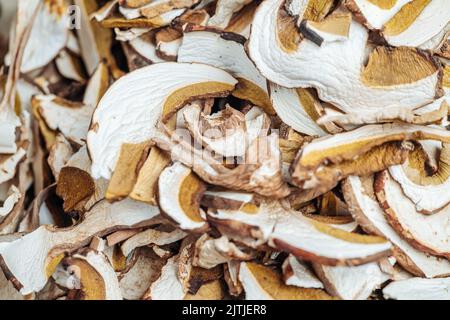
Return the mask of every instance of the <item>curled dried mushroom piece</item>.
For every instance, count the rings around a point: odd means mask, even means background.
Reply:
[[[449,243],[450,187],[449,131],[450,79],[449,56],[450,12],[443,0],[47,0],[0,1],[18,9],[0,15],[1,30],[0,43],[7,44],[1,52],[0,99],[0,299],[49,300],[211,300],[248,299],[317,300],[449,299],[450,253]]]

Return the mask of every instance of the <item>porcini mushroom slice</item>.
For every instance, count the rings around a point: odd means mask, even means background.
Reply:
[[[148,156],[150,145],[149,141],[136,144],[128,144],[126,143],[122,145],[117,165],[109,183],[105,198],[111,201],[123,199],[129,195],[133,189],[138,177],[138,174],[145,160]]]
[[[385,169],[391,165],[400,164],[404,162],[412,146],[408,143],[396,144],[391,143],[396,141],[432,139],[447,142],[450,138],[448,131],[430,127],[402,124],[384,124],[382,125],[368,125],[349,132],[341,133],[315,140],[302,149],[291,169],[293,182],[307,189],[319,187],[325,192],[334,187],[339,180],[353,174],[358,175],[367,175]]]
[[[162,63],[149,66],[135,71],[123,77],[113,84],[104,96],[94,112],[91,129],[88,134],[88,146],[92,160],[92,174],[94,178],[104,177],[109,180],[115,167],[120,148],[123,143],[135,143],[148,140],[154,133],[156,123],[162,114],[174,113],[189,101],[201,97],[207,97],[222,96],[233,90],[237,81],[224,71],[206,65],[198,64]],[[122,108],[127,104],[130,108]]]
[[[83,212],[88,210],[96,203],[105,197],[108,182],[103,179],[93,179],[90,174],[91,161],[90,161],[86,146],[83,146],[67,161],[66,165],[62,168],[58,177],[56,193],[64,200],[64,210],[67,212],[74,211]]]
[[[146,35],[142,35],[144,36],[136,37],[136,38],[129,41],[129,44],[135,51],[146,59],[154,63],[165,62],[165,60],[159,57],[156,52],[156,44],[154,44],[151,40],[146,37]]]
[[[162,268],[160,277],[155,281],[151,284],[149,291],[146,295],[146,298],[153,300],[180,300],[184,299],[185,295],[183,285],[178,276],[178,256],[174,256],[168,260],[166,264]]]
[[[119,283],[123,298],[129,300],[138,300],[142,298],[152,283],[157,280],[160,274],[161,270],[165,263],[165,259],[159,257],[149,248],[140,248],[137,254],[136,261],[131,268],[120,278]]]
[[[207,269],[210,269],[219,265],[233,260],[246,261],[253,259],[255,257],[251,253],[247,253],[243,251],[225,236],[215,239],[206,234],[205,234],[196,241],[195,246],[195,252],[192,265]]]
[[[373,179],[365,177],[363,178],[352,176],[344,180],[343,188],[345,199],[349,205],[349,209],[357,222],[367,232],[388,238],[395,247],[393,251],[394,255],[399,263],[408,271],[418,276],[424,276],[429,278],[450,275],[450,261],[424,253],[420,250],[418,250],[413,247],[397,233],[395,229],[388,223],[383,210],[376,199],[373,188]]]
[[[280,215],[277,221],[268,243],[279,250],[287,251],[299,258],[319,263],[333,266],[340,265],[354,266],[377,260],[390,254],[392,247],[388,241],[382,238],[347,232],[343,230],[334,228],[326,224],[304,217],[300,214],[287,211]]]
[[[2,190],[5,185],[6,188],[6,184],[2,184],[1,186],[0,184],[0,222],[2,222],[5,217],[9,214],[11,213],[15,206],[19,201],[22,196],[21,192],[20,191],[16,186],[12,185],[11,185],[4,195]]]
[[[316,110],[315,105],[320,102],[306,89],[290,89],[279,86],[275,84],[271,84],[270,89],[270,95],[274,109],[279,117],[288,125],[298,132],[313,136],[324,136],[328,134],[322,127],[317,124],[316,120],[320,117]]]
[[[450,12],[442,9],[446,6],[445,0],[415,0],[402,7],[400,11],[387,22],[385,24],[383,30],[383,35],[389,44],[395,46],[415,46],[419,47],[440,33],[448,24],[450,20]]]
[[[121,246],[122,253],[127,256],[136,248],[154,244],[158,246],[162,246],[176,242],[186,237],[186,233],[178,229],[171,232],[165,232],[153,229],[148,229],[133,236],[126,240]]]
[[[78,57],[71,53],[67,50],[62,50],[59,54],[55,60],[55,63],[59,72],[60,72],[63,77],[82,83],[86,82],[84,77],[82,63]]]
[[[328,300],[334,299],[321,289],[307,288],[301,288],[293,286],[288,286],[283,283],[281,275],[272,269],[252,262],[242,262],[240,266],[239,279],[241,282],[245,291],[245,296],[246,300]]]
[[[383,294],[386,299],[405,300],[450,300],[450,278],[427,279],[417,278],[412,278],[404,280],[396,281],[391,283],[383,289]]]
[[[81,254],[76,254],[69,258],[64,259],[62,263],[68,270],[72,274],[79,279],[80,287],[75,289],[81,289],[81,300],[122,300],[122,296],[117,276],[107,258],[103,253],[88,250],[87,253]]]
[[[105,62],[101,62],[98,66],[89,80],[83,97],[83,103],[86,105],[97,106],[97,105],[104,94],[107,90],[109,86],[109,72],[107,64]]]
[[[448,241],[450,236],[450,232],[448,224],[450,220],[450,205],[440,210],[432,215],[423,215],[417,211],[414,204],[404,193],[400,185],[392,178],[387,170],[378,174],[374,185],[376,194],[381,206],[384,210],[388,220],[394,229],[398,232],[414,247],[420,250],[439,256],[450,257],[450,245]]]
[[[182,110],[186,126],[196,140],[207,148],[219,155],[226,157],[243,157],[251,143],[259,136],[269,129],[270,121],[266,114],[261,114],[254,119],[246,119],[246,116],[239,111],[227,106],[224,110],[209,116],[202,114],[200,104],[192,104],[187,106]]]
[[[358,19],[368,27],[372,29],[381,29],[383,25],[396,15],[405,5],[414,0],[401,0],[385,1],[357,0],[346,0],[345,3],[346,7],[354,13],[356,19]]]
[[[312,87],[316,88],[321,99],[332,104],[347,114],[360,114],[360,123],[371,122],[395,115],[398,119],[407,112],[434,101],[439,85],[440,68],[431,56],[414,48],[405,47],[388,50],[384,47],[379,47],[370,52],[368,66],[363,66],[366,56],[366,44],[369,31],[353,20],[350,26],[348,40],[342,41],[325,42],[319,47],[310,40],[302,39],[295,27],[290,29],[287,25],[292,19],[282,19],[286,14],[282,0],[269,0],[260,5],[255,16],[248,46],[250,56],[263,75],[271,81],[288,88],[300,87],[305,88]],[[289,44],[284,43],[284,37],[293,40],[296,36],[299,41],[290,41]],[[300,69],[309,71],[300,73],[293,71]],[[305,8],[306,0],[300,9]],[[323,72],[325,64],[327,72]],[[394,76],[386,78],[386,74]],[[397,63],[400,59],[404,64]],[[288,32],[293,29],[294,34]],[[393,71],[393,67],[400,71]]]
[[[246,5],[252,2],[252,0],[237,0],[233,1],[221,0],[217,0],[215,15],[208,21],[208,25],[223,29],[227,27],[234,13],[239,11]]]
[[[65,252],[73,251],[87,243],[94,235],[103,234],[111,230],[121,228],[125,229],[139,225],[151,224],[151,219],[159,214],[158,208],[129,200],[109,204],[105,201],[98,203],[90,212],[86,213],[84,220],[76,226],[66,229],[56,229],[50,226],[43,226],[22,238],[0,248],[0,253],[9,271],[19,284],[21,293],[27,294],[41,290],[63,257]]]
[[[47,160],[49,164],[53,174],[57,181],[59,174],[61,170],[73,155],[74,151],[69,141],[62,134],[58,134],[56,138],[55,144],[51,147],[49,155]]]
[[[14,154],[10,155],[6,155],[0,154],[0,184],[8,181],[12,179],[15,175],[17,171],[18,165],[24,158],[27,153],[26,148],[19,146],[18,150]]]
[[[427,173],[426,163],[427,159],[422,148],[418,148],[410,154],[406,163],[402,165],[394,166],[389,168],[389,172],[393,179],[400,184],[401,188],[407,197],[414,203],[417,210],[422,213],[432,213],[446,206],[450,203],[450,144],[445,143],[440,151],[439,166],[438,171],[431,175]]]
[[[269,98],[268,93],[267,81],[261,74],[249,58],[244,48],[245,39],[236,34],[230,33],[222,33],[212,30],[199,28],[191,30],[185,30],[182,44],[178,52],[178,62],[196,62],[209,64],[228,71],[236,77],[239,82],[232,94],[236,97],[249,101],[253,104],[262,108],[266,112],[273,115],[274,111]]]
[[[231,235],[233,239],[240,240],[240,238],[251,238],[254,242],[253,248],[263,244],[269,239],[281,210],[279,206],[274,203],[262,203],[259,207],[255,207],[248,210],[245,208],[238,210],[224,210],[220,209],[208,211],[208,220],[224,233],[223,231],[227,231]]]
[[[189,143],[183,141],[181,136],[176,133],[166,131],[165,133],[161,133],[152,140],[162,149],[169,152],[173,160],[179,161],[187,166],[192,167],[194,172],[205,182],[230,189],[254,192],[264,196],[278,198],[282,198],[288,195],[290,191],[286,183],[283,179],[281,168],[281,157],[278,145],[278,137],[274,132],[269,136],[261,136],[254,140],[247,150],[245,161],[246,162],[232,169],[228,168],[210,154],[206,152],[196,149]]]
[[[317,288],[321,289],[324,288],[322,283],[316,276],[310,268],[303,261],[299,261],[296,257],[291,254],[285,259],[282,266],[283,276],[284,281],[286,285],[295,286],[303,288]]]
[[[381,271],[379,264],[374,262],[367,264],[353,267],[343,266],[331,267],[318,264],[313,264],[315,272],[324,284],[327,291],[330,294],[344,300],[365,300],[370,297],[370,296],[374,290],[379,288],[381,284],[389,279],[389,275]]]
[[[30,36],[25,48],[23,60],[21,67],[21,72],[26,73],[43,67],[50,63],[66,45],[68,38],[68,28],[67,5],[65,1],[61,0],[55,1],[44,1],[44,5],[41,6],[33,25]],[[47,44],[44,51],[40,49],[43,43]]]
[[[54,130],[58,130],[68,139],[79,145],[83,145],[87,134],[90,122],[90,119],[94,110],[94,106],[77,103],[62,99],[53,95],[46,96],[40,95],[34,98],[37,107],[45,122],[50,129]]]
[[[177,161],[174,165],[165,169],[160,175],[158,185],[159,205],[163,213],[176,223],[181,229],[195,231],[205,230],[208,226],[205,218],[205,214],[200,207],[200,199],[206,187],[202,181],[188,168]]]
[[[89,18],[94,19],[98,21],[101,21],[112,15],[116,7],[119,2],[119,0],[110,0],[98,10],[91,14]]]
[[[74,4],[79,8],[81,15],[79,18],[81,27],[77,32],[80,44],[81,54],[87,70],[88,75],[92,75],[98,67],[102,60],[105,59],[107,64],[112,70],[114,77],[119,75],[116,63],[111,53],[112,37],[111,31],[101,28],[97,21],[90,21],[89,16],[95,12],[98,8],[98,4],[96,2],[88,0],[74,0]]]

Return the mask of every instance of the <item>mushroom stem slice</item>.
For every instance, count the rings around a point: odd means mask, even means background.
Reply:
[[[384,237],[390,240],[394,246],[393,254],[399,264],[407,270],[415,275],[430,278],[450,275],[450,262],[445,259],[441,259],[418,250],[413,247],[397,233],[395,229],[388,223],[384,212],[377,200],[374,193],[373,184],[373,178],[369,177],[362,177],[352,176],[343,181],[343,190],[345,199],[349,206],[350,211],[358,223],[366,232]]]
[[[427,279],[417,278],[412,278],[404,280],[396,281],[391,283],[383,289],[383,294],[386,299],[405,300],[450,300],[450,278]]]

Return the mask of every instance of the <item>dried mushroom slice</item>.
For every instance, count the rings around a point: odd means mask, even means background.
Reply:
[[[283,178],[281,168],[281,156],[278,144],[278,138],[277,134],[273,133],[269,136],[261,136],[254,140],[247,150],[245,159],[245,163],[241,164],[234,168],[230,169],[207,152],[193,148],[191,144],[184,141],[182,137],[175,133],[165,131],[165,133],[161,132],[153,139],[157,146],[165,151],[170,152],[172,159],[182,162],[186,166],[192,167],[193,171],[203,180],[208,183],[230,189],[257,193],[261,195],[276,198],[283,198],[291,192]]]
[[[38,95],[33,98],[33,103],[40,113],[48,128],[55,131],[59,131],[69,140],[81,146],[84,144],[90,123],[90,119],[94,110],[94,106],[68,101],[53,95]]]
[[[314,270],[325,286],[327,292],[334,296],[344,300],[367,300],[375,289],[379,289],[381,285],[389,279],[389,275],[383,272],[380,268],[378,264],[373,262],[365,265],[349,267],[345,266],[330,267],[318,264],[314,264]]]
[[[257,247],[267,242],[276,224],[278,215],[281,210],[275,203],[263,203],[258,207],[243,208],[239,210],[228,210],[220,209],[208,211],[208,220],[223,234],[227,234],[231,240],[232,239],[242,242],[251,247]]]
[[[178,263],[179,257],[175,256],[170,258],[167,262],[162,268],[160,277],[152,283],[148,291],[143,298],[153,300],[183,300],[185,296],[183,285],[178,276]]]
[[[377,47],[369,54],[367,67],[363,65],[366,60],[366,45],[369,31],[361,25],[352,20],[347,40],[324,42],[320,47],[308,39],[302,39],[289,15],[284,11],[283,0],[269,0],[260,5],[255,16],[248,46],[250,56],[263,75],[271,81],[288,88],[305,88],[312,87],[316,88],[321,99],[332,104],[344,112],[342,119],[350,116],[355,123],[371,123],[380,121],[386,117],[390,119],[395,118],[408,121],[407,116],[410,111],[429,103],[442,93],[439,91],[441,68],[432,56],[415,48],[404,47],[391,49],[384,47]],[[300,73],[294,71],[299,69],[308,71]],[[302,17],[307,19],[308,11]],[[304,9],[307,1],[299,9]],[[327,66],[325,73],[323,65]]]
[[[450,234],[448,227],[448,223],[450,220],[450,206],[445,207],[432,215],[424,215],[418,212],[414,204],[404,193],[400,185],[392,178],[387,170],[378,174],[374,186],[375,192],[382,208],[384,209],[387,218],[392,227],[414,247],[420,250],[431,254],[448,258],[450,257],[450,245],[448,241]]]
[[[178,53],[178,62],[196,62],[209,64],[227,71],[234,75],[239,82],[232,93],[235,97],[249,101],[253,104],[260,107],[267,113],[271,115],[275,114],[268,93],[268,88],[267,81],[261,74],[249,58],[244,47],[245,39],[236,34],[224,32],[220,32],[206,28],[192,27],[188,27],[184,29],[183,41]]]
[[[18,166],[21,161],[23,161],[27,153],[26,148],[26,144],[22,146],[19,145],[17,150],[14,154],[10,155],[6,155],[0,154],[0,184],[12,180],[16,174]]]
[[[331,227],[330,225],[307,218],[298,213],[286,211],[278,219],[269,240],[269,244],[277,249],[291,253],[298,258],[323,264],[334,266],[354,266],[378,260],[390,254],[392,247],[390,243],[383,238],[353,233]]]
[[[324,287],[322,283],[306,263],[302,261],[300,261],[294,256],[291,253],[285,260],[282,265],[283,277],[285,284],[291,286],[295,286],[303,288],[314,288],[323,289]]]
[[[291,168],[292,182],[305,189],[318,189],[323,193],[332,189],[342,179],[350,175],[366,175],[383,170],[393,165],[404,163],[413,146],[405,140],[416,140],[431,139],[445,142],[449,140],[450,136],[447,131],[430,127],[402,124],[386,124],[382,125],[368,125],[352,131],[325,137],[314,141],[302,148]]]
[[[279,86],[275,84],[271,84],[270,89],[270,95],[273,106],[278,115],[284,122],[298,132],[312,136],[317,136],[321,137],[328,134],[328,130],[317,124],[317,120],[321,117],[317,110],[318,109],[317,104],[320,104],[319,100],[306,89],[290,89]]]
[[[112,204],[103,201],[94,206],[90,212],[86,213],[82,222],[75,226],[67,229],[59,229],[49,226],[43,226],[21,238],[0,248],[0,255],[4,261],[7,269],[23,294],[40,291],[45,285],[48,279],[53,273],[66,252],[73,251],[88,243],[93,236],[117,229],[124,229],[149,224],[159,213],[158,208],[129,200],[125,200]]]
[[[113,14],[119,2],[119,0],[111,0],[106,3],[100,8],[96,11],[90,15],[90,18],[99,21],[99,22],[105,19]]]
[[[400,184],[401,188],[407,197],[414,203],[417,210],[422,213],[433,213],[446,206],[450,203],[450,195],[448,191],[450,188],[450,144],[446,143],[441,147],[438,167],[437,171],[430,174],[426,165],[428,160],[425,151],[421,148],[417,148],[410,154],[406,163],[402,165],[394,166],[389,168],[389,172],[393,179]]]
[[[201,197],[206,188],[204,184],[189,168],[178,162],[173,165],[165,169],[160,175],[158,185],[159,205],[163,213],[173,221],[183,230],[187,230],[197,232],[203,232],[208,226],[204,212],[200,207],[200,203]]]
[[[74,151],[69,141],[62,134],[58,134],[55,141],[54,145],[51,147],[47,161],[49,165],[56,180],[58,179],[59,174],[61,170],[73,155]]]
[[[162,246],[174,243],[185,238],[187,234],[181,230],[177,229],[171,232],[167,232],[161,231],[154,229],[148,229],[133,236],[126,240],[121,246],[121,250],[124,256],[129,256],[134,249],[145,246],[152,245]]]
[[[115,167],[122,143],[135,143],[149,140],[154,134],[155,126],[161,115],[173,114],[188,102],[198,98],[224,96],[234,89],[236,80],[224,71],[206,65],[198,64],[160,63],[137,70],[123,77],[113,84],[106,93],[97,107],[93,115],[91,129],[88,134],[87,142],[92,160],[92,174],[94,178],[103,177],[107,179],[111,179],[111,174]],[[131,106],[123,109],[123,105]]]
[[[127,300],[138,300],[142,298],[153,282],[157,280],[161,272],[162,267],[165,265],[166,260],[159,257],[149,248],[144,247],[138,250],[136,260],[133,265],[124,275],[120,276],[119,283],[122,295],[123,298]]]
[[[450,300],[450,278],[429,279],[415,278],[405,280],[395,281],[386,286],[383,290],[383,295],[386,299],[403,300]]]
[[[397,46],[414,46],[421,47],[434,37],[439,35],[448,25],[450,20],[450,11],[443,9],[447,6],[445,0],[415,0],[402,7],[400,11],[387,22],[384,25],[382,32],[383,36],[390,45]],[[445,32],[439,37],[441,38],[438,42],[443,38]]]
[[[109,86],[109,72],[107,64],[105,62],[101,62],[96,69],[89,80],[86,87],[83,98],[83,103],[86,105],[97,106],[97,105],[104,94],[107,90]]]
[[[266,114],[262,113],[255,118],[251,118],[236,110],[227,105],[224,110],[208,116],[201,112],[201,107],[198,103],[194,103],[185,107],[182,112],[183,114],[185,125],[188,129],[195,140],[209,150],[213,151],[217,155],[221,155],[225,157],[244,157],[249,147],[257,137],[268,131],[270,125],[270,121]]]
[[[229,24],[232,18],[233,14],[239,11],[246,5],[250,4],[254,0],[238,0],[232,1],[222,0],[218,0],[216,5],[216,9],[215,13],[208,22],[208,26],[212,26],[218,28],[225,29]]]
[[[68,40],[68,17],[66,16],[67,10],[67,3],[63,0],[50,1],[46,0],[40,8],[32,27],[30,37],[26,44],[21,68],[21,72],[26,73],[44,67],[52,61],[60,52],[65,46]],[[47,44],[44,51],[40,49],[43,43]],[[52,41],[48,41],[50,36]]]
[[[59,52],[59,54],[55,60],[55,64],[59,72],[64,78],[76,81],[80,83],[85,83],[85,77],[83,72],[83,68],[81,60],[76,56],[67,50],[65,49]]]
[[[131,47],[141,56],[145,58],[147,60],[153,63],[156,63],[165,62],[165,60],[159,57],[156,52],[156,44],[144,34],[144,35],[131,40],[128,42]]]
[[[204,194],[201,201],[202,206],[213,209],[235,210],[244,209],[242,210],[256,209],[259,203],[259,201],[254,194],[250,193],[229,191],[211,190],[207,190]]]
[[[381,29],[392,18],[407,4],[414,0],[397,0],[389,1],[367,0],[346,0],[345,3],[346,7],[353,12],[356,19],[365,24],[368,28],[373,29]]]
[[[69,212],[73,211],[84,212],[88,210],[96,203],[105,197],[108,182],[103,179],[92,179],[90,172],[91,161],[90,161],[86,146],[84,146],[68,160],[66,164],[61,170],[57,180],[57,185],[56,192],[64,201],[64,211]]]
[[[206,269],[210,269],[218,265],[229,262],[233,260],[244,261],[252,260],[255,256],[253,254],[245,252],[225,236],[215,239],[206,234],[205,234],[196,241],[195,246],[195,253],[193,259],[193,265]]]
[[[77,295],[77,299],[84,300],[122,300],[122,295],[117,276],[107,257],[102,253],[91,250],[86,250],[88,251],[81,254],[76,254],[63,260],[62,264],[69,274],[76,278],[77,278],[80,288],[71,288],[74,289],[78,289],[81,291]]]
[[[16,186],[12,185],[7,189],[7,184],[1,184],[0,187],[0,223],[13,211],[16,205],[22,197],[22,195],[20,191]]]
[[[246,300],[329,300],[334,299],[321,289],[307,288],[301,288],[293,286],[284,285],[281,275],[272,269],[268,267],[251,262],[242,262],[240,266],[239,278],[245,291],[245,296]]]
[[[382,209],[375,196],[373,188],[373,178],[351,176],[344,181],[343,188],[345,199],[349,205],[349,209],[357,222],[366,232],[384,237],[390,240],[394,246],[393,253],[399,264],[407,270],[415,275],[428,278],[439,277],[450,275],[450,261],[430,255],[418,250],[413,247],[397,233],[395,229],[389,224]]]

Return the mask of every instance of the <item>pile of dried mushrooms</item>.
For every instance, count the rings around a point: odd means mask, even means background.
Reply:
[[[23,0],[3,1],[1,21],[1,42],[0,119],[0,299],[128,299],[450,299],[450,7],[447,0]]]

